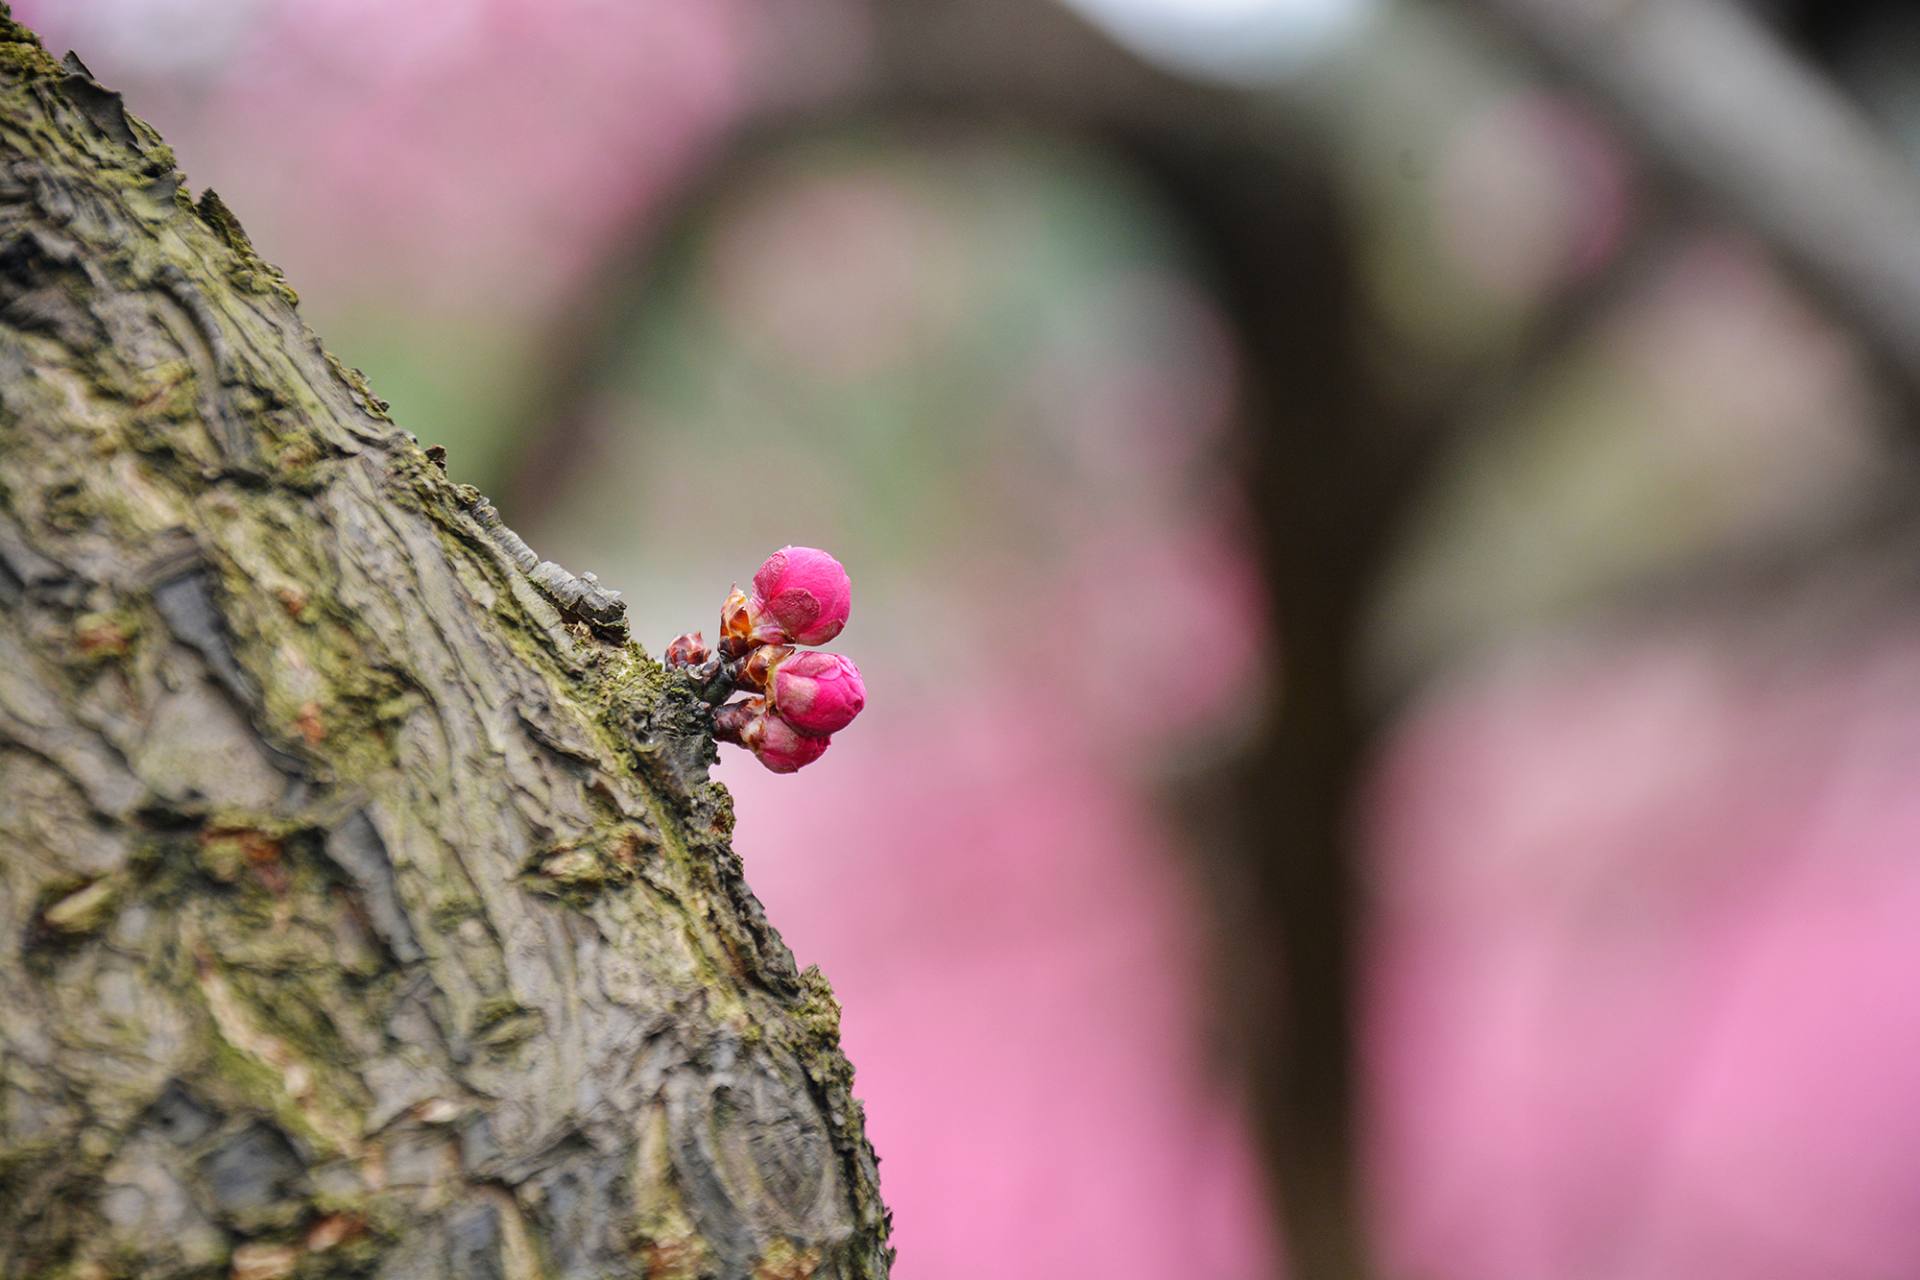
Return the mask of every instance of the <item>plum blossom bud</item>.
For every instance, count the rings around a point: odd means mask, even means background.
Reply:
[[[758,646],[786,644],[789,638],[776,618],[771,615],[757,597],[750,597],[735,584],[722,607],[720,651],[726,656],[736,658],[746,655]]]
[[[724,706],[713,713],[717,739],[747,747],[768,770],[778,773],[791,773],[816,760],[826,751],[830,741],[824,737],[810,737],[800,733],[770,709],[765,698],[754,697]]]
[[[774,553],[753,576],[755,600],[785,633],[783,638],[797,644],[816,645],[830,641],[841,632],[850,614],[850,579],[841,564],[827,552],[815,548],[788,546]]]
[[[713,714],[716,740],[745,746],[743,739],[749,723],[766,711],[765,698],[752,697],[743,701],[731,703],[716,708]]]
[[[693,682],[697,696],[718,708],[712,713],[716,739],[748,748],[771,772],[792,773],[825,753],[832,734],[850,723],[865,707],[865,687],[857,666],[840,655],[800,652],[795,646],[821,644],[839,634],[848,619],[851,589],[845,569],[829,553],[813,548],[788,546],[770,556],[755,575],[751,594],[734,585],[722,607],[719,643],[709,651],[698,632],[677,638],[668,648],[667,663]],[[726,699],[741,690],[753,694],[744,701],[727,704]]]
[[[706,661],[710,652],[700,631],[679,635],[667,645],[663,662],[670,669],[694,666]]]
[[[856,664],[841,655],[821,652],[794,652],[773,664],[768,698],[776,713],[797,731],[808,736],[824,738],[846,727],[865,707],[865,685]]]
[[[753,649],[739,668],[739,679],[744,686],[765,693],[771,693],[773,670],[783,661],[798,652],[792,645],[780,644],[768,644]]]

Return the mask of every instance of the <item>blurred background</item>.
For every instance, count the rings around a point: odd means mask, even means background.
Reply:
[[[1920,534],[1911,443],[1920,418],[1920,16],[1901,1],[1590,0],[15,0],[16,15],[127,95],[301,291],[305,318],[544,555],[626,591],[645,647],[715,621],[725,589],[789,541],[832,549],[858,588],[843,648],[867,673],[871,709],[817,766],[784,779],[727,750],[748,877],[801,962],[821,965],[840,996],[904,1277],[1385,1277],[1394,1280],[1881,1280],[1920,1271]]]

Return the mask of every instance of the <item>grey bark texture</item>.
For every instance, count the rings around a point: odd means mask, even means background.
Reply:
[[[297,318],[294,294],[212,193],[190,202],[169,150],[75,59],[57,63],[0,8],[0,1277],[69,1277],[884,1277],[891,1259],[873,1156],[838,1040],[838,1006],[817,970],[800,972],[743,881],[725,791],[705,777],[714,755],[705,708],[631,642],[612,594],[535,559],[473,490],[452,482]]]

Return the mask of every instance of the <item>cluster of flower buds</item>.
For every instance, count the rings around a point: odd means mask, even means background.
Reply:
[[[826,643],[839,634],[850,613],[850,582],[844,569],[832,555],[814,548],[788,546],[773,554],[754,575],[751,594],[734,585],[723,606],[717,649],[709,650],[700,631],[679,636],[666,647],[666,666],[685,671],[700,686],[704,699],[717,705],[714,718],[717,739],[748,748],[770,771],[788,774],[817,759],[826,751],[832,735],[850,723],[865,706],[865,688],[857,666],[844,656],[798,648]],[[739,702],[727,702],[738,691],[749,695]]]

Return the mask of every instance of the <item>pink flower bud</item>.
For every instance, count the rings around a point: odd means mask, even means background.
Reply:
[[[770,702],[777,714],[803,735],[824,738],[846,727],[865,707],[865,685],[857,667],[849,658],[825,652],[795,652],[773,664],[769,688]]]
[[[714,715],[716,738],[747,747],[770,772],[791,773],[819,758],[827,750],[829,739],[822,737],[810,737],[800,733],[768,707],[766,698],[754,697],[719,708]]]
[[[748,743],[749,748],[767,769],[777,773],[790,773],[818,759],[829,746],[829,738],[802,734],[779,715],[770,712],[759,720],[760,730],[754,741]]]
[[[670,669],[693,666],[705,661],[711,654],[700,631],[679,635],[667,645],[663,663]]]
[[[850,612],[850,581],[842,565],[827,552],[815,548],[788,546],[774,553],[754,575],[755,598],[794,644],[817,645],[830,641],[843,629]]]

